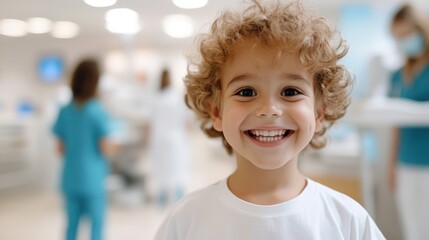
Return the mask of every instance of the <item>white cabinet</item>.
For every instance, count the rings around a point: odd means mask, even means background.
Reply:
[[[34,122],[0,122],[0,189],[12,187],[30,182],[36,177],[37,169],[37,163],[36,165],[37,156],[35,150],[37,136]]]

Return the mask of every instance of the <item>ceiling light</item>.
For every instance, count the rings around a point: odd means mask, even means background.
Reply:
[[[37,34],[41,34],[46,33],[50,31],[52,27],[52,21],[46,18],[36,17],[37,18],[32,18],[27,20],[28,28],[28,32],[30,33]]]
[[[113,33],[126,34],[135,34],[140,31],[141,27],[140,26],[139,17],[138,13],[130,9],[124,8],[120,8],[116,9],[112,9],[106,12],[105,17],[105,21],[107,30]]]
[[[114,5],[117,1],[118,0],[84,0],[84,2],[90,6],[95,7],[106,7]]]
[[[53,37],[57,38],[66,39],[76,37],[79,31],[79,26],[76,24],[72,22],[64,21],[59,21],[54,23],[53,28],[51,33]]]
[[[174,38],[183,38],[190,37],[193,33],[193,22],[191,18],[189,16],[183,15],[177,14],[179,15],[170,15],[165,17],[163,21],[163,28],[166,34]]]
[[[21,20],[13,19],[4,19],[0,20],[0,34],[11,37],[21,37],[26,35],[27,33],[27,23]]]
[[[187,9],[194,9],[203,7],[208,4],[208,0],[172,0],[172,1],[177,7]]]

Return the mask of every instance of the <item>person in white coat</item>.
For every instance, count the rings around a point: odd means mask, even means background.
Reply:
[[[184,98],[177,90],[172,87],[171,79],[168,70],[163,70],[162,72],[159,90],[154,102],[153,107],[150,126],[150,145],[152,153],[153,167],[153,178],[156,191],[156,199],[161,206],[165,206],[170,203],[174,203],[182,197],[186,189],[186,182],[188,163],[188,155],[187,132],[186,128],[187,122],[187,116],[186,111],[188,111],[185,105]]]

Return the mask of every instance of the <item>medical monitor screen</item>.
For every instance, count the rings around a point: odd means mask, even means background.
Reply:
[[[62,58],[58,56],[44,56],[39,59],[39,60],[37,68],[39,77],[43,82],[52,83],[59,81],[63,76],[64,74],[64,64]]]

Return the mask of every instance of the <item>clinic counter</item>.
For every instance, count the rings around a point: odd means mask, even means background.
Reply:
[[[384,127],[407,126],[429,126],[429,102],[420,102],[408,100],[392,98],[375,98],[356,102],[351,105],[348,112],[345,117],[345,121],[359,127]]]
[[[359,133],[361,146],[364,141],[363,139],[366,133],[379,129],[385,128],[386,129],[402,126],[429,126],[429,102],[420,102],[395,98],[381,98],[374,98],[362,101],[355,101],[350,107],[344,119],[344,121],[357,127]],[[361,151],[360,155],[362,194],[364,202],[364,206],[371,215],[375,218],[374,175],[373,170],[374,168],[373,163],[364,152],[365,151],[364,147],[360,147]]]

